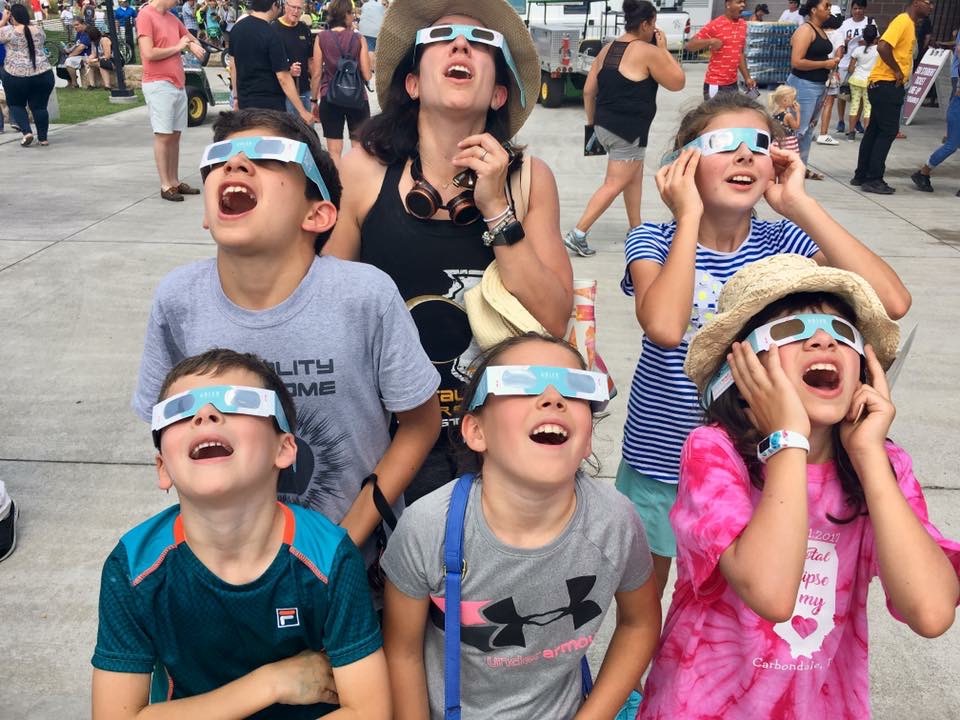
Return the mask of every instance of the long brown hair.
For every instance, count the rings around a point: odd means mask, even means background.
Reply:
[[[763,489],[762,465],[756,454],[757,445],[762,439],[761,433],[752,423],[746,414],[747,406],[735,384],[712,402],[705,414],[706,423],[718,425],[726,432],[747,468],[752,486]],[[748,322],[737,336],[736,341],[741,342],[756,328],[778,317],[814,309],[821,311],[828,307],[831,313],[836,313],[856,326],[856,314],[852,307],[843,299],[833,294],[814,292],[789,295],[768,305]],[[847,524],[866,512],[866,502],[862,485],[845,448],[839,439],[839,423],[832,428],[831,437],[838,476],[850,513],[841,518],[826,514],[827,519],[836,524]],[[861,360],[861,380],[864,379],[864,365]],[[724,359],[720,358],[714,372],[718,369]]]

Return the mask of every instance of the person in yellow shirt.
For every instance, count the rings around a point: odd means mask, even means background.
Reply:
[[[872,107],[871,120],[863,136],[859,150],[858,163],[851,185],[860,186],[861,191],[886,195],[892,194],[896,191],[884,181],[885,162],[891,146],[897,135],[900,115],[905,97],[905,86],[912,67],[913,53],[916,40],[915,24],[933,12],[933,0],[913,0],[906,10],[893,19],[878,42],[879,59],[868,78],[868,97]]]

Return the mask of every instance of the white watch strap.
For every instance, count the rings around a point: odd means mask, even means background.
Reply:
[[[809,452],[810,448],[809,442],[807,438],[798,432],[785,430],[777,430],[770,434],[765,440],[758,444],[757,449],[757,455],[761,463],[766,463],[768,459],[781,450],[788,448],[795,448],[802,449]]]

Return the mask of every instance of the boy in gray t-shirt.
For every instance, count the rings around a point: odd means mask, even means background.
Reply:
[[[372,500],[372,483],[360,488],[365,477],[376,472],[376,485],[399,513],[403,492],[439,435],[440,415],[435,393],[440,379],[422,348],[416,328],[392,280],[374,267],[316,255],[335,223],[341,190],[336,170],[314,134],[301,121],[285,113],[263,110],[223,113],[214,125],[214,144],[206,148],[201,166],[204,179],[205,223],[217,244],[217,257],[176,268],[160,282],[152,306],[133,406],[140,417],[148,421],[165,375],[179,360],[217,346],[265,357],[283,379],[296,404],[298,417],[296,470],[281,474],[278,491],[281,500],[316,509],[344,527],[358,546],[363,546],[381,519]],[[388,429],[392,412],[400,423],[392,440]],[[374,549],[367,544],[366,554],[369,563]]]

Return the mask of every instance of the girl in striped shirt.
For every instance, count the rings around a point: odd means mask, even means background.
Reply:
[[[875,288],[891,318],[903,317],[910,305],[910,296],[895,272],[884,261],[842,227],[804,189],[805,168],[798,155],[773,146],[774,121],[760,105],[738,92],[713,97],[688,113],[681,122],[670,161],[655,174],[658,190],[675,219],[668,223],[647,223],[630,230],[625,244],[626,270],[621,285],[625,294],[634,296],[636,316],[644,334],[640,356],[631,387],[617,487],[633,501],[646,526],[661,596],[677,549],[667,515],[676,497],[681,447],[689,432],[702,422],[695,387],[682,373],[689,340],[697,330],[715,314],[717,297],[726,280],[744,265],[780,253],[794,253],[813,258],[818,263],[858,272]],[[782,219],[761,220],[754,217],[754,208],[763,198]]]

